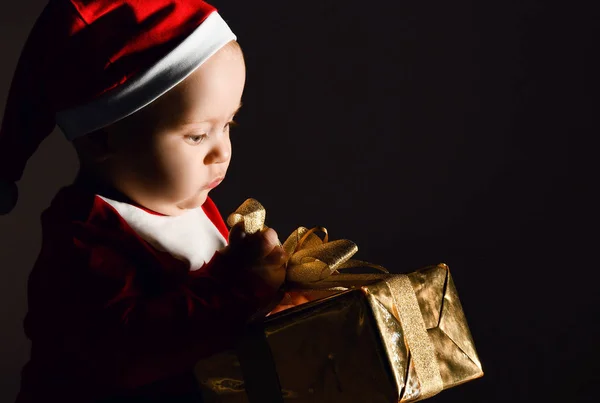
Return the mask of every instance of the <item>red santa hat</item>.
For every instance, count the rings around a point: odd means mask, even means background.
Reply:
[[[69,141],[115,122],[146,106],[183,80],[222,47],[236,37],[214,7],[201,0],[50,0],[35,24],[22,51],[10,89],[0,132],[0,215],[11,211],[17,200],[17,189],[15,182],[21,178],[28,159],[58,124]]]

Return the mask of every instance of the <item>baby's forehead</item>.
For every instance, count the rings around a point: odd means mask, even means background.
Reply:
[[[149,109],[149,113],[154,114],[164,122],[170,125],[180,125],[228,119],[239,110],[245,78],[245,73],[242,68],[230,65],[235,62],[230,59],[220,65],[214,64],[205,68],[201,67],[177,85],[156,100]]]
[[[154,102],[148,112],[164,124],[171,126],[181,126],[195,122],[206,120],[210,120],[213,115],[217,112],[211,103],[209,98],[196,84],[191,81],[186,80],[177,87],[164,94]]]

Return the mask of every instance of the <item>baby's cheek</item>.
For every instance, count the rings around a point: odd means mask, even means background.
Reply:
[[[200,190],[206,183],[206,168],[203,163],[201,158],[198,159],[196,150],[182,141],[181,144],[167,144],[157,148],[153,156],[154,160],[150,165],[149,171],[154,171],[153,178],[155,185],[165,198],[177,202],[194,197],[198,194]]]
[[[203,188],[207,185],[208,179],[208,173],[206,167],[202,164],[195,163],[191,160],[186,163],[181,164],[173,181],[173,186],[177,188],[177,191],[182,198],[198,197],[201,193],[206,197],[207,191]]]

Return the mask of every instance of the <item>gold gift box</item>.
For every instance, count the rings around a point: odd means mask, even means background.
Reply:
[[[197,363],[195,373],[203,391],[206,402],[238,403],[273,402],[409,402],[426,399],[442,390],[482,377],[483,373],[457,292],[447,265],[441,264],[421,269],[406,275],[333,275],[321,282],[323,287],[344,285],[344,291],[335,291],[330,296],[267,317],[260,327],[254,327],[242,341],[237,350],[220,353]]]

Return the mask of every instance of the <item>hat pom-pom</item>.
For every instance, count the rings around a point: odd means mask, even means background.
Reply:
[[[0,179],[0,215],[4,215],[10,213],[15,206],[17,202],[18,198],[18,188],[15,182]]]

